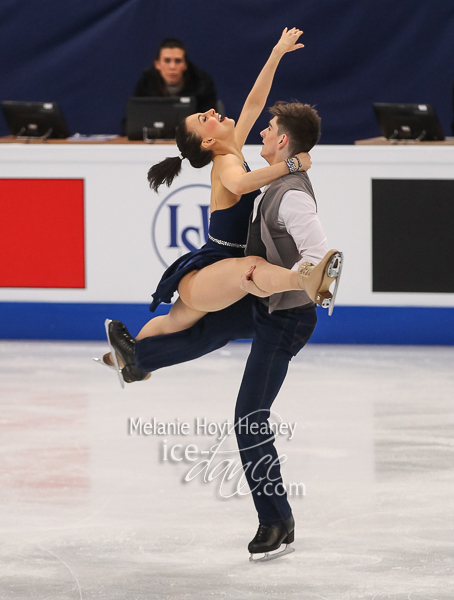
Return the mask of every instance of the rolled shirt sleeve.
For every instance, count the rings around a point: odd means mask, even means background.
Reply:
[[[284,195],[280,204],[278,216],[278,225],[286,229],[293,239],[302,258],[291,268],[296,271],[302,262],[310,262],[315,265],[319,263],[328,251],[327,239],[322,227],[316,211],[316,205],[313,198],[304,192],[297,190],[289,190]]]

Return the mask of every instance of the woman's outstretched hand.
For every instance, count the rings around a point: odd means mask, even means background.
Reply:
[[[297,42],[303,31],[296,28],[289,29],[285,28],[282,33],[281,37],[274,49],[283,55],[284,54],[304,47],[304,44]]]
[[[299,159],[302,165],[301,169],[298,170],[300,171],[306,171],[310,169],[312,165],[311,158],[309,153],[303,152],[304,153],[299,153],[296,155]]]

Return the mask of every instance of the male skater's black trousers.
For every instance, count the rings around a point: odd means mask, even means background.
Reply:
[[[230,341],[253,338],[252,345],[236,404],[235,415],[235,430],[243,466],[258,514],[260,523],[269,524],[285,521],[292,513],[282,481],[273,434],[268,430],[268,419],[271,407],[285,378],[290,360],[303,348],[313,333],[317,320],[315,305],[287,310],[275,311],[269,315],[267,308],[258,300],[249,295],[222,311],[207,314],[191,328],[181,332],[145,338],[136,342],[135,356],[137,365],[143,370],[150,371],[188,361],[200,357],[224,346]],[[283,418],[283,422],[292,422],[287,418]]]

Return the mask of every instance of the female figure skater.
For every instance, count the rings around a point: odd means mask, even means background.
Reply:
[[[176,261],[166,270],[154,294],[150,310],[154,311],[161,302],[170,302],[176,290],[180,295],[168,314],[151,319],[141,330],[136,339],[177,332],[189,328],[207,313],[220,310],[238,301],[248,293],[263,297],[280,292],[304,289],[312,300],[321,304],[324,297],[330,296],[329,287],[334,278],[327,275],[327,266],[335,250],[328,253],[318,266],[303,265],[298,272],[271,265],[260,257],[244,255],[250,213],[259,188],[291,172],[307,170],[311,167],[310,155],[304,152],[279,163],[251,172],[244,160],[241,150],[252,127],[264,108],[276,69],[283,55],[303,47],[298,40],[303,31],[294,28],[289,31],[286,27],[258,77],[244,105],[236,126],[234,121],[211,110],[189,116],[177,129],[176,140],[180,153],[179,157],[168,158],[152,167],[148,174],[150,185],[156,192],[164,182],[169,186],[180,172],[183,159],[188,159],[193,167],[200,168],[212,162],[210,207],[211,215],[208,242],[199,250],[187,253]],[[106,364],[113,365],[108,353],[103,359]],[[315,144],[315,139],[308,150]]]
[[[252,127],[264,108],[276,69],[284,54],[303,47],[297,40],[303,32],[295,28],[290,30],[286,28],[257,79],[245,103],[236,126],[234,121],[211,110],[189,116],[179,127],[176,134],[176,142],[181,153],[179,157],[168,158],[151,168],[148,175],[151,187],[156,191],[164,182],[169,186],[180,171],[182,160],[187,158],[193,167],[200,168],[212,162],[210,207],[211,215],[208,241],[200,250],[183,255],[165,272],[154,294],[150,310],[154,311],[161,302],[170,302],[174,292],[178,290],[179,297],[168,314],[151,319],[138,334],[137,340],[154,335],[171,333],[188,328],[208,312],[221,310],[242,298],[247,292],[264,297],[283,291],[305,289],[315,302],[323,276],[313,277],[311,273],[303,279],[302,274],[269,264],[261,257],[244,257],[249,217],[259,188],[292,171],[308,170],[311,166],[310,155],[302,153],[289,160],[251,172],[246,165],[241,150]]]

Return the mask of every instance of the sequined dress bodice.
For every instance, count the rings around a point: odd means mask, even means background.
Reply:
[[[237,203],[226,209],[215,210],[211,214],[209,229],[209,234],[211,238],[231,244],[245,246],[247,240],[249,220],[250,215],[253,209],[254,201],[260,191],[254,191],[243,195]],[[208,239],[205,247],[219,248],[219,244]],[[243,163],[247,172],[251,171],[246,163]],[[244,249],[241,249],[240,256],[244,255]],[[239,253],[235,252],[235,256]]]
[[[247,240],[249,219],[257,192],[252,192],[243,195],[239,201],[234,205],[226,209],[216,210],[211,214],[209,230],[209,234],[213,239],[244,247]],[[219,243],[215,242],[209,238],[205,246],[214,248],[219,247]],[[242,248],[242,255],[244,255],[244,248]]]
[[[236,204],[228,208],[214,211],[211,215],[209,229],[209,238],[204,246],[198,250],[187,253],[178,259],[166,270],[153,295],[154,299],[150,306],[152,313],[161,302],[169,303],[178,287],[182,278],[191,271],[198,270],[223,259],[243,257],[248,234],[249,218],[253,209],[254,201],[260,190],[243,195]],[[245,164],[246,171],[250,171],[249,167]]]

